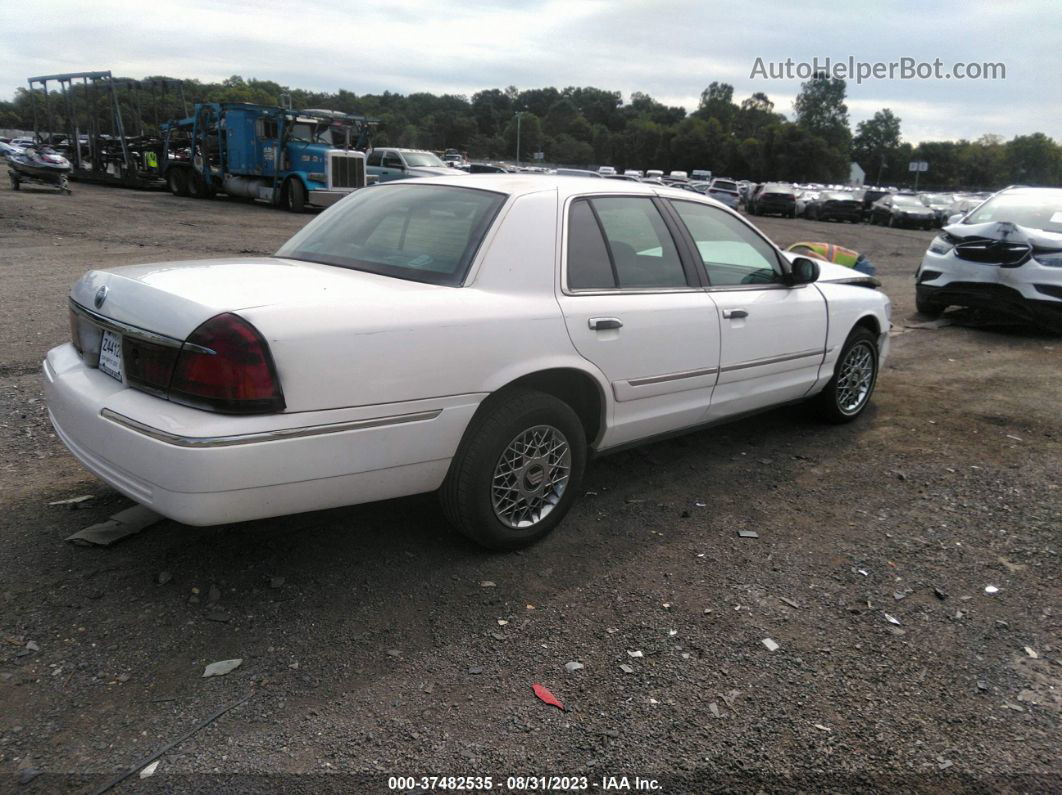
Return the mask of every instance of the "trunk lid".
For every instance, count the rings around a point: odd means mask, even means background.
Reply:
[[[307,303],[328,304],[343,302],[349,307],[381,304],[402,305],[426,294],[450,289],[332,266],[272,257],[258,257],[157,263],[89,271],[73,286],[71,298],[86,309],[115,321],[183,341],[203,322],[218,314],[274,305]]]

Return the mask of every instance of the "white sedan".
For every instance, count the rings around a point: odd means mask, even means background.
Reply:
[[[829,420],[851,421],[865,410],[887,351],[890,304],[868,277],[843,267],[785,254],[737,213],[691,192],[646,184],[551,176],[487,175],[401,181],[357,191],[312,221],[271,257],[172,262],[88,271],[74,286],[69,299],[72,340],[49,351],[43,367],[50,414],[58,436],[88,469],[132,499],[184,524],[215,525],[439,490],[446,515],[458,529],[490,548],[512,549],[532,542],[556,527],[577,497],[589,456],[659,436],[698,428],[782,404],[812,399]]]

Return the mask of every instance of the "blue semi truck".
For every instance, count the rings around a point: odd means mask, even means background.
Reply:
[[[189,117],[160,124],[163,136],[162,175],[173,195],[212,198],[217,192],[244,199],[264,201],[298,212],[309,206],[325,207],[367,183],[364,149],[370,146],[369,138],[375,124],[361,116],[326,110],[299,110],[246,103],[198,103]]]

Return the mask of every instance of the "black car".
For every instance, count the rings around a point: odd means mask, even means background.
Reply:
[[[796,191],[791,186],[779,183],[765,183],[754,193],[749,202],[749,212],[753,215],[760,215],[775,214],[792,218],[796,217]]]
[[[864,220],[870,220],[871,210],[874,203],[883,197],[888,195],[892,192],[886,189],[874,188],[865,188],[861,194],[856,194],[857,198],[861,198],[863,205],[863,216]]]
[[[934,212],[923,204],[917,196],[905,194],[889,194],[875,201],[871,208],[870,223],[879,224],[895,227],[904,227],[930,229],[935,226],[936,221]]]
[[[824,191],[806,203],[804,211],[805,217],[816,220],[828,220],[849,221],[853,223],[861,223],[863,219],[863,204],[861,200],[850,193],[837,191]]]
[[[510,173],[510,169],[500,165],[484,163],[471,163],[469,167],[469,173],[475,174],[480,173],[491,173],[495,174],[500,173]]]

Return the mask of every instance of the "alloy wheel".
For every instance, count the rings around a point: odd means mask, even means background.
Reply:
[[[561,431],[550,425],[537,425],[523,431],[510,441],[497,461],[491,482],[491,495],[494,512],[499,521],[511,528],[520,529],[532,527],[547,517],[561,500],[567,487],[571,468],[571,450],[567,439]]]
[[[868,398],[873,385],[875,374],[875,359],[871,344],[865,341],[860,341],[850,348],[841,364],[836,385],[836,396],[838,408],[846,415],[856,414]]]

